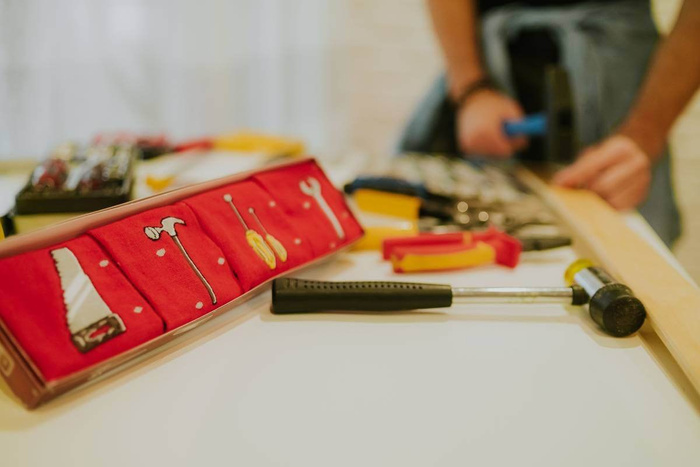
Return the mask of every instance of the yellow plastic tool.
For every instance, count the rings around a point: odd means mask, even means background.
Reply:
[[[151,175],[147,175],[145,182],[148,187],[155,192],[159,192],[163,191],[169,187],[173,183],[175,179],[174,175],[169,176],[159,177]]]
[[[276,136],[260,133],[243,131],[232,134],[222,135],[212,139],[213,149],[218,150],[243,152],[264,153],[273,155],[294,156],[304,155],[305,151],[305,145],[301,140]]]
[[[155,167],[159,169],[156,173],[147,174],[145,180],[146,185],[154,192],[158,193],[167,189],[173,185],[181,174],[186,173],[197,165],[200,161],[200,157],[192,154],[173,153],[173,154],[159,156],[157,162],[146,162],[147,166],[151,166],[155,163]]]
[[[359,209],[366,212],[381,214],[412,220],[417,220],[419,216],[419,211],[421,204],[421,200],[416,197],[368,189],[358,189],[353,194],[354,199]]]
[[[409,237],[417,235],[418,231],[417,226],[414,222],[409,225],[402,227],[378,226],[374,226],[364,227],[365,235],[353,246],[353,250],[361,251],[364,250],[381,250],[383,241],[388,238]]]
[[[392,265],[395,272],[439,271],[444,270],[461,269],[480,265],[493,263],[495,259],[495,252],[494,248],[487,244],[482,242],[478,242],[473,247],[465,246],[464,250],[439,252],[434,250],[428,253],[423,254],[416,251],[403,255],[397,254],[393,254],[391,258]]]

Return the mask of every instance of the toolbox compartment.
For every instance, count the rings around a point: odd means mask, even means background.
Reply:
[[[256,171],[221,178],[75,218],[48,228],[4,240],[0,247],[0,372],[16,395],[29,409],[72,389],[124,369],[159,352],[167,344],[221,313],[233,313],[237,306],[262,290],[262,286],[270,279],[320,260],[362,238],[362,228],[349,210],[340,192],[333,187],[314,159],[303,159]],[[311,217],[297,216],[298,210],[282,207],[301,205],[308,196],[299,189],[299,183],[311,176],[320,184],[333,214],[342,220],[343,238],[337,238],[337,228],[321,210]],[[238,205],[245,223],[258,234],[253,244],[224,195],[228,194]],[[274,269],[251,247],[265,245],[276,260]],[[287,180],[283,185],[256,183],[257,175],[266,180]],[[314,248],[309,236],[333,240],[317,244],[324,248]],[[288,188],[297,185],[296,193]],[[253,208],[257,220],[248,209]]]

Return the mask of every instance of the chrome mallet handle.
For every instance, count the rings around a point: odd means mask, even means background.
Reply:
[[[453,298],[453,303],[524,303],[556,303],[574,305],[582,305],[588,302],[588,296],[583,288],[576,285],[571,287],[458,287],[452,288]]]
[[[335,311],[405,311],[409,310],[450,307],[454,302],[479,303],[560,303],[578,305],[587,303],[588,297],[584,290],[578,286],[554,288],[453,288],[449,285],[399,282],[329,282],[282,278],[273,280],[272,295],[272,312],[278,314]]]

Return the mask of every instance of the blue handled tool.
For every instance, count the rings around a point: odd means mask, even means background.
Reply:
[[[508,137],[527,136],[545,136],[547,132],[548,122],[547,115],[544,113],[538,113],[526,116],[522,120],[512,121],[506,121],[503,126],[503,130]]]
[[[574,159],[580,148],[576,126],[574,104],[567,71],[560,65],[550,65],[545,68],[544,79],[544,92],[542,100],[543,107],[541,112],[529,114],[521,120],[504,122],[503,133],[509,137],[527,136],[532,138],[531,144],[521,155],[523,159],[534,161],[545,161],[559,163],[569,163]]]

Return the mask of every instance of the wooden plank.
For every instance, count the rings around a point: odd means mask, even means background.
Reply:
[[[583,243],[584,250],[616,277],[631,288],[646,307],[650,324],[689,379],[696,391],[700,392],[700,288],[675,268],[645,240],[627,226],[623,218],[604,201],[592,192],[583,190],[572,190],[549,186],[530,172],[522,170],[518,176],[545,200],[572,230],[578,242]]]

